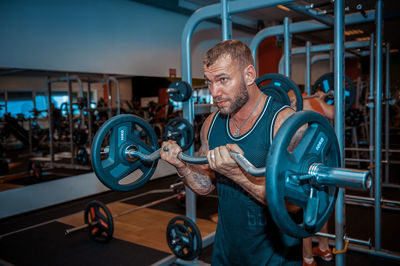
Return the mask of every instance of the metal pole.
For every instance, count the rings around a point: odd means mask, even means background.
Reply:
[[[91,147],[92,141],[92,124],[93,114],[91,108],[91,83],[89,79],[88,84],[87,97],[87,101],[88,105],[87,106],[88,124],[88,135],[89,147]]]
[[[385,157],[386,161],[389,161],[389,140],[390,136],[389,127],[389,119],[390,115],[389,106],[389,100],[391,96],[390,89],[390,43],[387,43],[386,46],[386,89],[385,110]],[[385,184],[389,184],[389,164],[385,164]]]
[[[69,106],[69,121],[70,139],[71,158],[71,164],[74,165],[74,150],[73,133],[74,129],[73,120],[73,108],[72,101],[73,103],[72,86],[72,82],[69,78],[68,80],[68,88]]]
[[[8,103],[7,105],[8,99],[8,93],[7,89],[4,93],[4,101],[5,109],[5,113],[8,113],[8,106],[7,108]]]
[[[290,79],[291,75],[291,64],[290,59],[291,43],[290,30],[289,28],[291,20],[287,17],[285,17],[284,20],[284,50],[285,66],[285,70],[284,72],[285,76],[289,77]]]
[[[111,98],[112,100],[111,95],[111,83],[110,79],[107,79],[106,81],[107,87],[108,99],[107,103],[109,108],[108,117],[109,118],[113,117],[112,116],[112,109]]]
[[[371,34],[370,39],[370,87],[368,109],[369,107],[369,142],[370,162],[370,166],[371,168],[374,164],[374,111],[374,65],[375,47],[374,49],[375,41],[374,34]],[[374,193],[373,187],[370,191],[370,196],[373,197]],[[371,172],[373,174],[374,174],[372,170]]]
[[[47,81],[48,97],[48,110],[49,128],[49,139],[50,143],[49,147],[50,159],[50,164],[52,168],[54,162],[53,137],[53,125],[52,116],[51,97],[51,84],[48,80],[48,78],[45,80]]]
[[[344,46],[343,42],[344,38],[344,0],[336,0],[334,7],[334,62],[334,80],[335,90],[334,94],[335,98],[335,131],[338,138],[338,141],[341,154],[341,166],[344,166],[344,91]],[[337,251],[344,250],[344,229],[345,225],[344,214],[345,211],[344,206],[344,198],[345,192],[343,188],[339,188],[339,190],[335,208],[335,231],[337,237],[335,241]],[[343,252],[342,254],[336,254],[336,265],[345,265],[345,256]]]
[[[333,72],[334,68],[334,54],[333,50],[330,50],[329,53],[329,71],[332,72]]]
[[[221,8],[222,34],[222,40],[227,40],[231,38],[229,28],[229,19],[228,2],[227,0],[221,0]]]
[[[305,84],[305,91],[307,95],[311,95],[311,58],[311,53],[310,51],[311,43],[312,42],[308,41],[306,43],[306,65]]]
[[[376,91],[375,114],[375,250],[380,252],[381,246],[381,207],[380,203],[381,197],[381,129],[382,123],[381,118],[382,112],[382,108],[381,104],[382,100],[382,65],[383,61],[382,54],[382,27],[383,22],[382,17],[383,10],[383,5],[381,0],[376,1],[376,42],[375,83]]]

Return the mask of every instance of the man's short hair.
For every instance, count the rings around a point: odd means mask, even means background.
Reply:
[[[230,56],[231,60],[237,60],[241,69],[249,65],[254,65],[254,60],[250,48],[246,44],[238,40],[230,39],[221,42],[215,45],[215,46],[208,50],[202,63],[207,67],[209,67],[215,63],[220,57],[225,56]]]

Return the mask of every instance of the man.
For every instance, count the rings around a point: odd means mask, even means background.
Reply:
[[[182,149],[172,141],[164,142],[160,153],[162,158],[177,168],[178,175],[184,178],[184,182],[196,193],[202,195],[208,194],[217,187],[219,200],[217,229],[213,248],[212,265],[301,265],[302,258],[301,247],[301,242],[282,233],[274,223],[269,214],[266,201],[264,177],[253,177],[240,168],[230,155],[230,151],[241,153],[253,164],[257,167],[265,167],[266,157],[272,140],[279,128],[288,117],[294,113],[292,109],[277,102],[272,98],[262,93],[255,83],[256,73],[251,52],[248,46],[237,40],[227,40],[216,45],[207,52],[204,61],[204,76],[211,94],[218,109],[211,114],[205,121],[200,132],[201,146],[199,152],[200,156],[207,156],[209,164],[200,166],[192,165],[180,161],[177,156]]]

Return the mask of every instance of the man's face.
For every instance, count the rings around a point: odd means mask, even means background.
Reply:
[[[230,114],[235,112],[241,108],[248,100],[249,97],[246,85],[244,81],[243,74],[239,67],[239,63],[235,60],[231,60],[230,56],[220,56],[214,63],[214,64],[208,67],[204,65],[204,73],[205,79],[212,96],[213,96],[214,102],[217,106],[222,114]]]

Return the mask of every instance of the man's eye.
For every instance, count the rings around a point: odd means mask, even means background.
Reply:
[[[220,80],[221,82],[225,82],[229,79],[225,78],[221,78]]]

